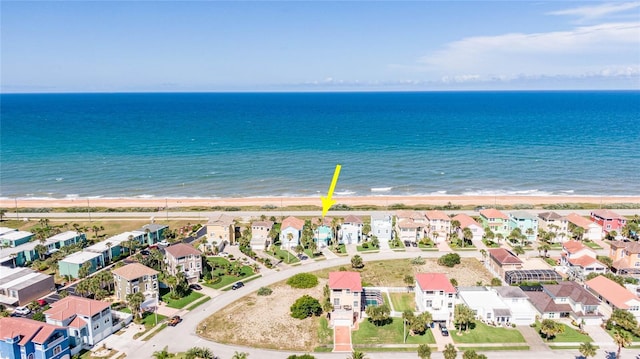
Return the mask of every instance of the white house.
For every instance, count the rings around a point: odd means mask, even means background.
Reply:
[[[521,288],[517,286],[500,286],[496,287],[491,287],[491,290],[496,292],[498,296],[508,307],[511,313],[511,318],[510,322],[517,325],[529,325],[535,322],[537,313],[529,298]]]
[[[565,216],[568,222],[575,226],[582,227],[584,230],[583,239],[587,239],[592,241],[597,240],[602,240],[603,236],[603,230],[602,226],[576,213],[572,213]]]
[[[640,321],[640,299],[639,297],[617,283],[603,276],[598,276],[585,283],[586,287],[596,296],[601,300],[601,304],[599,308],[604,315],[608,317],[616,309],[624,310],[632,313],[636,320]]]
[[[362,236],[363,221],[359,216],[349,215],[344,218],[344,222],[341,226],[339,244],[345,244],[360,243]]]
[[[295,217],[290,216],[283,220],[281,225],[280,238],[282,248],[292,249],[300,244],[300,239],[302,231],[304,227],[305,222],[302,220]]]
[[[554,233],[553,242],[563,242],[571,237],[568,231],[568,225],[569,221],[564,217],[554,212],[543,212],[538,214],[538,219],[539,229],[541,229],[548,233]]]
[[[423,312],[427,311],[431,313],[434,321],[450,323],[453,318],[454,308],[456,300],[456,290],[450,282],[446,275],[441,273],[419,273],[415,275],[416,280],[416,284],[414,289],[416,304],[418,311]]]
[[[419,242],[424,236],[425,231],[428,224],[426,217],[421,212],[403,210],[397,212],[396,217],[395,230],[398,237],[401,241]]]
[[[563,243],[563,245],[560,262],[566,273],[576,278],[582,279],[592,273],[599,273],[603,274],[607,272],[608,267],[596,259],[596,252],[579,241],[571,240]]]
[[[251,238],[250,245],[253,250],[263,250],[270,245],[270,241],[269,234],[274,224],[272,221],[254,221],[251,225]]]
[[[506,324],[511,323],[512,315],[509,308],[501,299],[496,292],[488,289],[482,286],[477,286],[473,287],[458,287],[458,298],[473,311],[478,319],[489,323]]]
[[[388,214],[371,214],[371,235],[376,236],[380,242],[386,241],[387,242],[392,239],[393,230],[392,225],[392,216]]]
[[[434,241],[435,243],[439,243],[445,241],[448,237],[451,231],[451,220],[447,214],[441,211],[437,210],[432,210],[424,212],[428,222],[427,231],[429,235]]]
[[[484,228],[471,217],[465,214],[459,214],[450,219],[453,221],[457,221],[460,223],[460,227],[457,229],[459,238],[463,238],[463,233],[464,229],[469,228],[472,234],[472,241],[474,242],[481,241],[483,237],[484,233]]]
[[[77,347],[77,350],[83,349],[88,349],[107,337],[112,334],[113,330],[112,323],[112,315],[109,303],[76,296],[68,296],[56,302],[50,304],[51,308],[44,312],[46,323],[54,325],[68,327],[68,331],[72,346]]]

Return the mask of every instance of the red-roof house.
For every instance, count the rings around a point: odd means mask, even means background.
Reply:
[[[606,209],[600,209],[591,211],[590,215],[592,220],[602,226],[604,232],[608,233],[612,231],[616,231],[619,235],[622,229],[626,224],[626,218],[610,210]]]
[[[427,231],[430,237],[437,243],[444,241],[449,237],[451,230],[451,219],[445,212],[437,210],[430,210],[425,212],[425,216],[428,221]]]
[[[283,220],[281,225],[280,240],[283,248],[291,249],[295,247],[300,244],[300,238],[305,224],[304,220],[294,217],[290,216]]]
[[[560,264],[565,267],[566,270],[569,275],[576,278],[583,278],[592,273],[600,273],[604,274],[608,270],[607,266],[596,260],[596,252],[579,241],[572,240],[564,243],[561,255]]]
[[[468,228],[472,234],[472,241],[481,241],[484,234],[484,230],[482,225],[475,221],[471,216],[464,214],[458,214],[452,218],[452,221],[457,221],[460,223],[460,227],[456,229],[460,238],[463,238],[464,234],[464,229]]]
[[[333,306],[332,321],[332,326],[348,326],[352,327],[358,320],[361,316],[364,308],[364,295],[360,273],[358,272],[338,271],[340,272],[330,272],[329,277],[330,301]]]
[[[487,262],[487,265],[491,271],[499,277],[504,279],[504,275],[506,271],[515,270],[519,270],[523,268],[523,262],[516,255],[509,251],[503,248],[493,248],[488,250],[489,258]]]
[[[568,222],[569,235],[572,236],[571,230],[575,227],[579,227],[583,228],[583,234],[581,239],[587,239],[592,241],[597,240],[601,240],[603,237],[603,233],[602,226],[576,213],[571,213],[565,216]]]
[[[636,320],[640,320],[640,298],[629,290],[615,282],[603,276],[598,276],[585,282],[587,289],[589,290],[602,301],[600,309],[606,315],[610,315],[613,310],[618,309],[628,311],[633,314]]]
[[[456,290],[451,283],[445,274],[439,273],[419,273],[415,275],[416,280],[416,284],[414,289],[415,293],[416,306],[419,312],[430,312],[434,321],[440,321],[449,323],[452,319],[456,297]]]
[[[68,296],[56,302],[50,304],[51,308],[44,312],[46,322],[53,325],[69,327],[69,336],[74,347],[78,346],[88,348],[92,346],[112,334],[113,330],[112,323],[112,315],[109,303],[91,299],[75,296]]]

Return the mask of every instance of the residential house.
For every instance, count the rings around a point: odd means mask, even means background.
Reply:
[[[543,212],[538,214],[539,224],[539,229],[541,229],[548,233],[552,233],[553,237],[552,242],[563,242],[571,237],[568,228],[568,219],[554,212]]]
[[[159,298],[158,271],[138,263],[133,263],[112,270],[115,284],[115,293],[117,300],[127,301],[127,295],[139,292],[144,293],[145,299],[142,307],[155,306]]]
[[[332,241],[333,237],[332,223],[333,219],[329,217],[322,218],[317,218],[311,221],[317,224],[317,226],[313,233],[314,238],[313,239],[317,244],[319,248],[327,247]]]
[[[221,214],[210,219],[206,225],[207,231],[208,245],[213,247],[213,241],[218,245],[225,242],[228,244],[235,242],[235,225],[234,220],[232,217],[222,214]]]
[[[1,236],[7,233],[14,231],[18,231],[19,230],[7,227],[0,227],[0,236]]]
[[[250,243],[252,250],[265,250],[271,243],[271,239],[269,235],[274,225],[274,222],[264,220],[266,221],[254,221],[251,225],[251,231],[252,237]]]
[[[452,230],[457,231],[459,238],[463,238],[464,229],[469,228],[472,234],[471,242],[481,241],[484,235],[484,229],[482,225],[475,221],[472,217],[465,214],[459,214],[450,219],[453,221],[457,221],[461,224],[459,228],[455,228]]]
[[[331,316],[333,325],[348,326],[353,326],[361,317],[365,305],[360,273],[356,272],[341,271],[339,272],[330,272],[329,277],[330,301],[333,306],[333,311]]]
[[[165,239],[165,232],[169,227],[166,225],[154,223],[150,223],[145,225],[137,231],[145,232],[146,245],[152,245],[162,241]]]
[[[538,292],[534,291],[526,292],[535,308],[542,319],[550,319],[569,318],[579,323],[583,322],[587,325],[600,325],[603,317],[597,309],[600,304],[600,300],[576,282],[572,281],[563,281],[556,285],[543,285],[543,290]]]
[[[16,268],[0,267],[0,304],[16,306],[19,305],[25,305],[56,290],[53,276],[44,274],[33,270],[29,268]]]
[[[456,290],[450,282],[446,275],[441,273],[419,273],[415,275],[416,280],[416,284],[414,288],[417,311],[423,312],[427,311],[430,312],[434,321],[450,323],[453,318],[454,308],[456,300]]]
[[[579,241],[571,240],[564,243],[563,244],[560,263],[565,269],[566,273],[575,278],[583,279],[588,275],[592,273],[600,273],[604,274],[608,270],[607,266],[597,260],[595,251],[585,245]]]
[[[4,359],[67,359],[71,357],[70,346],[70,342],[66,328],[53,325],[30,319],[17,317],[5,317],[0,319],[0,357]]]
[[[304,221],[295,217],[290,216],[284,219],[281,225],[280,237],[281,247],[284,249],[292,249],[299,245],[301,236],[305,223]]]
[[[610,244],[610,249],[609,256],[613,262],[611,270],[615,273],[620,275],[633,274],[640,274],[640,243],[634,242],[612,241]]]
[[[427,229],[429,237],[434,240],[435,243],[439,243],[445,241],[449,236],[451,232],[451,220],[449,216],[445,213],[441,211],[437,210],[431,210],[425,212],[425,217],[427,218],[428,224]]]
[[[349,215],[344,218],[344,222],[341,226],[340,231],[339,244],[357,244],[361,242],[363,225],[364,227],[363,221],[359,216]]]
[[[29,263],[40,258],[40,256],[47,256],[58,251],[62,247],[77,243],[85,240],[85,236],[83,233],[72,231],[67,231],[48,238],[43,242],[33,240],[15,247],[2,248],[1,252],[0,263],[4,263],[7,262],[6,266],[24,266]],[[34,249],[41,245],[47,248],[46,253],[39,253]]]
[[[428,224],[426,218],[421,212],[404,210],[396,212],[395,233],[400,241],[419,242],[424,236]]]
[[[189,283],[197,283],[202,274],[202,252],[201,252],[190,245],[182,243],[178,243],[165,248],[165,254],[167,266],[167,271],[172,275],[177,275],[178,272],[183,272]]]
[[[458,298],[471,309],[473,310],[477,318],[488,323],[504,324],[529,325],[535,322],[536,311],[529,301],[528,296],[524,293],[520,287],[512,287],[508,286],[500,287],[491,287],[477,286],[475,287],[458,287]]]
[[[584,231],[581,239],[585,239],[593,241],[597,240],[601,240],[603,237],[603,233],[602,226],[576,213],[572,213],[565,216],[568,222],[568,227],[571,232],[571,227],[582,227]],[[572,232],[568,234],[572,237]]]
[[[104,258],[102,254],[88,251],[79,251],[71,254],[58,262],[59,272],[60,276],[69,276],[73,278],[79,278],[79,270],[84,263],[89,263],[89,274],[90,274],[105,266]]]
[[[585,282],[586,288],[601,300],[600,310],[606,317],[610,316],[614,309],[618,309],[630,312],[640,322],[640,298],[636,295],[624,287],[604,276],[598,276]]]
[[[393,231],[393,220],[391,215],[387,214],[371,214],[371,235],[376,236],[380,242],[387,242],[392,239]]]
[[[113,333],[112,313],[111,312],[110,303],[76,296],[68,296],[56,302],[50,304],[50,308],[44,312],[46,323],[57,326],[68,328],[68,334],[70,341],[72,355],[83,349],[89,349]]]
[[[487,250],[489,256],[489,260],[485,262],[489,269],[497,276],[501,278],[505,278],[504,276],[506,271],[523,269],[523,262],[518,257],[511,252],[503,248],[493,248]]]
[[[496,236],[500,235],[502,238],[506,238],[509,234],[510,231],[509,226],[509,217],[500,211],[496,209],[491,208],[479,211],[481,224],[485,228],[489,228]]]
[[[30,232],[24,231],[16,231],[12,230],[0,235],[0,246],[16,247],[29,242],[33,238],[34,234]]]
[[[511,318],[510,322],[517,325],[529,325],[535,322],[537,313],[536,309],[533,306],[525,292],[519,286],[499,286],[497,287],[491,287],[491,290],[495,291],[502,302],[506,304],[511,313]]]
[[[147,240],[145,231],[128,231],[105,239],[99,242],[85,248],[84,251],[96,253],[101,255],[103,263],[109,263],[120,256],[128,255],[133,248],[146,246]]]
[[[526,240],[529,242],[535,242],[537,237],[538,231],[538,217],[528,212],[524,211],[515,211],[509,213],[509,231],[513,231],[514,229],[519,228],[523,235],[526,236]]]
[[[602,227],[605,234],[614,231],[619,235],[626,224],[627,221],[626,218],[610,210],[606,209],[600,209],[591,211],[590,215],[591,219]]]

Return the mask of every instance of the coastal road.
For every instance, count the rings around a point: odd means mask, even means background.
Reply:
[[[270,359],[283,359],[294,352],[289,352],[259,349],[232,345],[221,344],[200,338],[196,333],[197,325],[204,319],[239,299],[263,286],[267,286],[286,279],[297,273],[314,271],[334,266],[350,265],[350,257],[339,257],[294,267],[278,272],[273,271],[258,279],[247,283],[241,290],[225,292],[199,307],[183,316],[183,322],[175,327],[168,327],[161,331],[148,341],[144,342],[136,340],[123,342],[116,336],[111,336],[105,340],[107,345],[126,353],[128,358],[151,358],[154,351],[158,351],[167,346],[169,351],[174,352],[184,351],[195,346],[206,347],[212,350],[215,354],[224,359],[232,357],[235,351],[246,352],[250,354],[249,358]],[[439,257],[443,252],[396,252],[389,251],[362,255],[366,262],[378,260],[413,258],[419,255],[423,257]],[[532,359],[540,359],[540,353],[532,351],[491,351],[486,353],[489,358],[505,359],[509,358]],[[370,359],[385,359],[416,358],[415,352],[381,352],[367,354]],[[562,350],[544,352],[544,358],[574,358],[580,353],[576,350]],[[347,357],[346,353],[312,353],[318,358],[334,359]],[[630,350],[622,350],[625,358],[635,358],[639,351]],[[477,250],[470,252],[457,252],[463,257],[479,257]],[[443,358],[442,353],[433,353],[432,358],[438,359]],[[606,357],[606,353],[602,349],[597,357],[602,358]],[[215,330],[227,330],[224,328],[215,328]]]
[[[82,212],[60,213],[56,212],[46,213],[22,212],[7,212],[4,216],[5,219],[33,219],[48,218],[52,220],[124,220],[129,219],[133,220],[148,219],[154,218],[155,221],[170,220],[193,220],[206,221],[221,214],[246,219],[253,218],[257,218],[262,215],[279,217],[284,216],[292,216],[311,217],[320,215],[320,210],[316,211],[275,211],[271,210],[257,211],[234,211],[230,212],[212,211],[195,211],[141,212]],[[364,216],[369,216],[373,214],[395,213],[395,210],[383,211],[372,211],[359,210],[355,211],[330,211],[329,217],[344,217],[349,215]],[[616,209],[615,212],[624,216],[640,215],[640,209]],[[555,210],[555,212],[561,215],[565,215],[574,212],[580,215],[589,215],[591,210]],[[462,213],[477,217],[478,212],[466,210],[443,211],[448,214],[458,214]],[[536,214],[543,212],[547,212],[550,210],[533,209],[525,211]]]

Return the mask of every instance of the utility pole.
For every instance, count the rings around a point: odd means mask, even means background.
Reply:
[[[18,220],[19,220],[18,207],[17,202],[17,198],[18,197],[14,198],[15,202],[16,218]]]
[[[87,205],[88,203],[87,211],[90,224],[92,222],[91,218],[90,207],[90,201],[88,197],[87,200]]]

